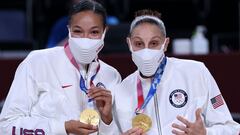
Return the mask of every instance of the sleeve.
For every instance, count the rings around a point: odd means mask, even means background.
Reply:
[[[27,135],[31,134],[52,135],[66,135],[65,126],[64,121],[60,121],[55,119],[48,118],[32,113],[31,110],[38,101],[38,96],[39,94],[37,84],[33,77],[31,67],[27,60],[24,60],[19,66],[16,71],[14,79],[4,105],[2,112],[0,116],[0,135]]]
[[[203,70],[204,84],[207,90],[208,94],[207,102],[204,110],[203,111],[205,119],[205,123],[207,130],[207,135],[238,135],[240,130],[240,128],[239,124],[234,121],[233,120],[230,113],[226,103],[223,98],[219,89],[213,77],[205,66],[204,66]]]
[[[114,119],[113,117],[113,121],[108,125],[106,125],[101,119],[99,127],[100,131],[99,129],[99,135],[119,135],[118,127],[117,126]]]

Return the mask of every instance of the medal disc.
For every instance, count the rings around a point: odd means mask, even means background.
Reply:
[[[132,127],[138,127],[142,129],[144,131],[142,132],[147,132],[151,127],[152,126],[152,122],[150,117],[144,114],[140,114],[136,116],[132,119]]]
[[[81,113],[80,118],[80,122],[87,124],[90,124],[96,126],[98,125],[100,120],[100,116],[99,116],[98,112],[92,109],[86,109]]]

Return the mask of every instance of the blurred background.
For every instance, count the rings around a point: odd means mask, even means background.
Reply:
[[[107,22],[109,26],[109,30],[106,34],[105,42],[105,46],[100,55],[100,58],[118,69],[123,78],[135,70],[136,68],[131,60],[125,39],[128,34],[130,23],[134,16],[135,11],[141,9],[153,9],[162,13],[162,19],[166,25],[167,35],[172,38],[166,55],[181,58],[198,60],[204,62],[216,80],[229,107],[235,119],[239,121],[240,108],[239,106],[240,88],[237,86],[240,81],[240,40],[239,36],[240,28],[240,0],[147,0],[97,0],[106,7],[108,15]],[[72,1],[70,0],[1,0],[0,3],[0,101],[4,101],[10,87],[16,69],[18,65],[27,55],[31,50],[42,49],[57,46],[65,35],[59,34],[59,30],[66,34],[66,23],[69,7]]]

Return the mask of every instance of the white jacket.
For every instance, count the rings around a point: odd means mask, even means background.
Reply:
[[[239,124],[233,121],[227,106],[224,100],[222,106],[220,101],[216,102],[220,105],[218,108],[216,103],[215,105],[216,109],[213,108],[214,98],[215,100],[217,95],[221,94],[216,82],[203,63],[190,60],[184,60],[173,58],[167,58],[167,64],[160,83],[157,88],[156,94],[150,101],[146,107],[145,112],[152,120],[152,128],[146,133],[150,135],[171,135],[172,127],[172,123],[181,123],[176,119],[177,115],[183,116],[193,123],[195,120],[195,112],[197,108],[202,108],[202,114],[207,130],[207,135],[238,135],[240,129]],[[137,97],[137,78],[139,77],[142,83],[144,98],[146,97],[150,88],[151,80],[141,78],[138,71],[137,71],[125,78],[119,87],[115,89],[114,96],[115,100],[114,108],[115,106],[115,120],[120,132],[125,132],[131,128],[132,128],[132,119],[135,115],[135,110],[138,104]],[[159,121],[160,126],[156,125]],[[159,118],[156,117],[158,112]]]
[[[55,48],[35,51],[31,52],[25,60],[18,67],[11,87],[5,102],[0,118],[0,135],[43,135],[43,131],[45,135],[66,135],[64,123],[69,120],[79,120],[80,114],[86,107],[88,98],[85,93],[80,90],[79,85],[79,80],[80,76],[79,72],[72,64],[65,53],[63,47],[57,47]],[[113,85],[118,84],[121,80],[120,74],[114,68],[99,60],[100,65],[100,69],[93,82],[96,86],[99,83],[104,84],[107,90]],[[84,75],[87,80],[87,85],[89,88],[90,78],[95,72],[96,66],[93,62],[90,66],[87,74]],[[105,125],[101,120],[99,130],[101,134],[105,134],[105,128],[111,128],[111,125]],[[80,72],[84,74],[84,71],[80,69]]]

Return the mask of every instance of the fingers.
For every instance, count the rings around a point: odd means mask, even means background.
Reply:
[[[193,123],[189,121],[183,117],[179,116],[177,116],[177,119],[186,125],[184,125],[174,124],[176,123],[172,124],[173,129],[174,128],[172,131],[173,134],[178,135],[192,134],[197,133],[202,134],[206,134],[206,129],[202,120],[201,113],[202,112],[201,108],[199,108],[195,111],[196,121],[194,122]]]
[[[90,134],[96,132],[98,130],[94,130],[84,129],[78,129],[78,132],[82,134]]]
[[[92,133],[97,132],[97,130],[92,130],[82,129],[78,129],[75,134],[84,135],[88,135]]]
[[[186,119],[181,116],[177,116],[177,119],[186,125],[186,127],[190,127],[191,123],[192,122],[190,122]]]
[[[127,134],[131,134],[138,131],[140,129],[138,128],[133,128],[129,130],[128,129]]]
[[[181,125],[179,125],[174,123],[173,122],[172,127],[178,129],[187,133],[188,131],[188,130],[185,126]]]
[[[188,131],[189,129],[187,128],[191,127],[191,124],[193,124],[186,119],[181,116],[177,116],[177,119],[183,123],[184,124],[186,125],[179,125],[175,123],[172,124],[172,127],[176,129],[171,130],[173,131],[171,132],[176,135],[186,135],[186,133],[190,132]],[[179,130],[176,130],[177,129]]]
[[[201,114],[202,111],[201,108],[198,108],[195,113],[196,117],[196,121],[202,121]]]
[[[143,130],[137,127],[135,127],[131,129],[124,133],[123,135],[142,135],[143,134]]]
[[[92,126],[94,125],[87,124],[77,121],[78,127],[81,128],[89,130],[97,130],[97,126]]]
[[[82,123],[79,121],[74,120],[70,120],[70,121],[65,122],[65,128],[68,134],[70,133],[77,134],[88,134],[96,132],[98,129],[96,126],[91,125]]]
[[[173,134],[178,135],[188,135],[186,133],[179,131],[178,131],[174,129],[172,131]]]
[[[93,87],[89,89],[88,94],[89,97],[94,98],[101,96],[107,97],[111,96],[111,92],[107,90],[101,88]]]
[[[143,131],[140,127],[137,131],[137,134],[135,135],[144,135]]]
[[[97,101],[101,100],[105,101],[109,100],[110,102],[112,100],[112,96],[110,91],[100,88],[94,87],[93,87],[89,89],[88,96],[93,99]]]

